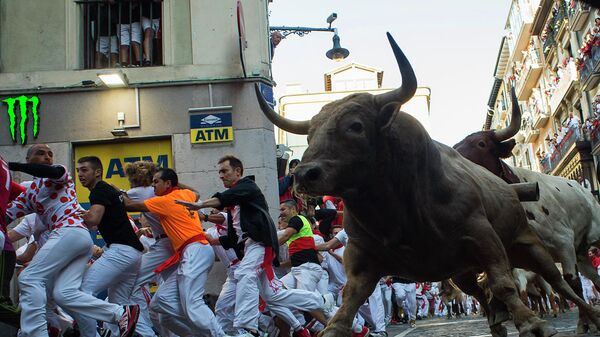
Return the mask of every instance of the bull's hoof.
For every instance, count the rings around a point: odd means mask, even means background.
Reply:
[[[507,329],[501,324],[497,324],[490,327],[492,337],[507,337]]]
[[[594,335],[598,335],[599,330],[598,327],[597,328],[594,324],[590,324],[588,330],[589,328],[588,333]]]
[[[335,324],[331,324],[333,325],[328,325],[325,329],[318,334],[318,337],[345,337],[353,335],[350,328],[344,328],[339,325]]]
[[[497,325],[507,321],[510,320],[510,315],[508,311],[497,311],[490,317],[488,317],[488,321],[492,322],[491,323],[490,325]]]
[[[556,335],[559,332],[552,327],[546,322],[535,317],[520,325],[519,330],[519,337],[547,337]]]
[[[576,330],[577,335],[578,334],[586,334],[589,329],[589,325],[585,323],[580,319],[578,322]]]

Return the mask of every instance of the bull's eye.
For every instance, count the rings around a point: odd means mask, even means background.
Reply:
[[[363,126],[362,124],[358,122],[355,122],[351,124],[347,131],[354,132],[354,133],[358,133],[362,132],[363,128]]]
[[[478,144],[478,146],[483,148],[484,146],[485,148],[485,143],[482,141],[481,140]]]

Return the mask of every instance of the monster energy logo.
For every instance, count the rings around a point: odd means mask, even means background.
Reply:
[[[15,134],[17,130],[17,117],[15,112],[15,108],[17,101],[19,104],[20,120],[19,127],[21,144],[25,144],[27,139],[26,129],[28,117],[28,103],[31,103],[31,110],[33,118],[33,135],[36,139],[39,132],[39,117],[38,112],[39,98],[36,96],[28,97],[23,95],[18,97],[5,99],[1,101],[6,103],[8,107],[9,126],[11,134],[12,141],[17,142]]]

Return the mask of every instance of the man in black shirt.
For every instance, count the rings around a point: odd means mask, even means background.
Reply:
[[[84,275],[81,287],[81,291],[95,295],[108,288],[108,299],[110,303],[124,304],[128,303],[136,278],[140,263],[143,250],[143,246],[137,237],[123,205],[123,197],[121,192],[102,180],[103,168],[100,159],[94,156],[80,158],[77,162],[77,174],[82,185],[90,190],[90,209],[82,215],[87,227],[97,226],[100,233],[106,243],[100,258],[94,262]],[[78,321],[82,336],[96,336],[96,324],[93,319],[81,318]]]

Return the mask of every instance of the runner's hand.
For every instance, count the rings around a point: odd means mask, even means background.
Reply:
[[[175,200],[175,203],[184,206],[190,210],[198,210],[202,207],[200,207],[200,203],[196,203],[183,200]]]

